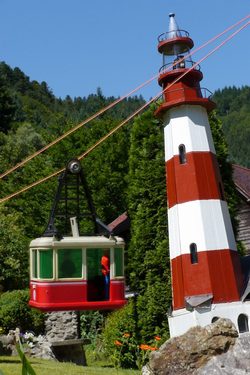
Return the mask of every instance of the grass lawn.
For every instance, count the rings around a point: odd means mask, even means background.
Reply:
[[[102,366],[98,367],[93,366],[93,362],[90,366],[85,367],[79,366],[69,363],[62,363],[51,360],[45,360],[32,358],[28,358],[37,375],[97,375],[101,374],[114,375],[139,375],[141,372],[137,370],[125,370]],[[21,371],[22,367],[19,357],[0,356],[0,371],[5,375],[21,375]]]

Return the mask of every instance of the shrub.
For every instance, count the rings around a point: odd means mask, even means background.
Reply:
[[[40,311],[30,308],[28,304],[29,298],[29,290],[14,290],[16,291],[6,292],[0,295],[0,327],[2,327],[6,333],[10,330],[19,327],[21,332],[29,331],[30,330],[37,334],[43,333],[44,329],[44,315]]]
[[[117,367],[130,368],[136,368],[137,364],[138,350],[136,322],[135,315],[135,307],[133,301],[131,301],[124,307],[112,313],[108,316],[106,320],[105,327],[102,334],[102,339],[104,347],[104,351],[109,355],[111,359],[113,364]]]
[[[96,344],[97,339],[101,332],[104,325],[104,319],[106,314],[105,312],[95,311],[85,311],[80,313],[80,321],[81,337],[85,339],[89,339],[90,340],[92,344]]]

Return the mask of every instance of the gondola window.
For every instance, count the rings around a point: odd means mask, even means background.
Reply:
[[[47,249],[49,250],[41,250],[39,251],[40,261],[39,277],[41,278],[48,279],[52,279],[53,277],[53,250],[51,249]]]
[[[60,251],[58,251],[58,277],[61,278],[81,278],[82,276],[82,249],[60,249]]]

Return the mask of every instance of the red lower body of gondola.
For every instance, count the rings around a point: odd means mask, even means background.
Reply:
[[[109,291],[109,298],[105,300],[104,293],[104,287],[100,282],[96,283],[94,280],[90,281],[83,280],[79,281],[38,281],[31,280],[30,285],[30,298],[29,305],[40,310],[45,312],[54,311],[77,310],[112,310],[120,308],[126,304],[126,301],[124,295],[125,291],[124,280],[110,280]]]

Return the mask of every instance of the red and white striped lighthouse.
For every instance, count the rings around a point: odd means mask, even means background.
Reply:
[[[156,113],[164,119],[165,156],[167,181],[169,235],[173,302],[173,310],[169,317],[170,331],[172,337],[183,333],[192,326],[209,324],[217,317],[228,317],[237,325],[243,307],[250,311],[250,306],[246,307],[241,299],[244,291],[244,279],[227,206],[224,198],[223,189],[210,128],[208,120],[208,112],[215,107],[214,103],[206,96],[200,86],[200,82],[203,77],[199,67],[194,64],[189,56],[190,50],[193,46],[193,42],[186,31],[180,30],[175,21],[174,14],[170,14],[169,31],[159,36],[158,50],[163,56],[163,65],[160,71],[158,81],[164,91],[163,101]]]

